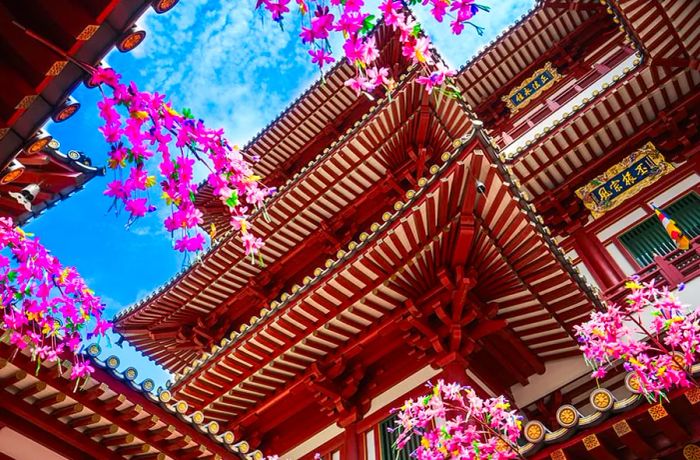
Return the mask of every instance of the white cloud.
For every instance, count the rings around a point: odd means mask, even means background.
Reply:
[[[166,92],[178,107],[187,106],[198,116],[204,118],[210,127],[225,127],[231,141],[243,144],[279,113],[285,104],[299,93],[298,81],[307,80],[314,70],[304,57],[305,51],[297,37],[297,26],[289,20],[284,31],[268,19],[263,23],[251,2],[211,2],[196,0],[183,3],[164,16],[150,15],[145,22],[151,33],[149,39],[143,46],[145,55],[150,59],[140,72],[147,82],[147,89]]]
[[[163,15],[150,14],[140,21],[148,36],[136,55],[144,65],[140,70],[147,89],[163,92],[169,96],[177,107],[190,107],[196,116],[202,116],[210,127],[224,127],[230,140],[243,145],[277,115],[309,85],[318,78],[318,72],[310,63],[304,47],[298,37],[299,22],[297,14],[291,13],[285,21],[285,30],[281,30],[267,15],[254,10],[254,0],[227,1],[192,0],[179,3],[177,7]],[[443,56],[455,67],[459,67],[480,48],[533,5],[534,0],[500,0],[490,13],[479,13],[473,21],[487,30],[482,38],[468,27],[459,37],[451,34],[448,21],[439,24],[430,15],[427,8],[421,5],[412,7]],[[376,11],[380,0],[367,0],[367,9]],[[341,52],[336,45],[336,56]]]
[[[485,29],[484,35],[480,37],[472,27],[466,26],[461,35],[453,35],[449,26],[449,18],[446,17],[443,23],[439,23],[431,16],[427,7],[415,7],[414,12],[419,20],[431,37],[439,52],[451,67],[458,68],[462,66],[484,46],[494,40],[499,33],[517,20],[534,6],[535,0],[482,0],[476,2],[491,7],[491,11],[487,13],[483,12],[478,13],[473,19],[473,23]]]

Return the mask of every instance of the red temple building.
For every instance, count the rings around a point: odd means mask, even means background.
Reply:
[[[2,433],[26,447],[31,440],[49,458],[261,459],[271,453],[289,459],[366,460],[408,459],[408,451],[394,452],[391,408],[425,391],[425,382],[441,378],[470,385],[483,395],[506,395],[526,418],[520,454],[533,459],[700,459],[699,389],[673,392],[664,404],[648,404],[633,381],[620,370],[596,387],[581,356],[572,328],[605,303],[623,298],[625,279],[633,274],[675,289],[684,283],[683,301],[700,304],[700,172],[699,168],[700,4],[694,0],[540,0],[535,7],[461,68],[456,79],[463,92],[463,100],[428,92],[415,81],[419,71],[402,59],[397,38],[381,23],[374,31],[383,62],[390,63],[399,83],[392,97],[359,98],[343,84],[354,70],[344,60],[304,93],[245,147],[261,159],[256,168],[266,184],[280,189],[267,203],[267,217],[258,212],[253,225],[265,242],[262,267],[249,262],[234,231],[219,235],[201,258],[147,298],[117,315],[114,328],[131,344],[176,376],[167,390],[155,389],[152,380],[137,383],[137,369],[121,366],[116,356],[100,360],[98,346],[89,347],[98,371],[83,390],[75,392],[58,367],[34,375],[35,363],[1,343],[0,452],[10,458],[32,458],[8,451]],[[206,185],[196,198],[207,225],[227,228],[228,213]],[[677,250],[651,209],[652,203],[670,215],[693,241],[689,250]],[[108,5],[142,7],[144,2],[102,2]]]
[[[462,68],[457,79],[464,92],[464,102],[425,92],[415,82],[416,70],[400,63],[393,68],[401,78],[393,98],[357,99],[341,84],[353,70],[343,62],[331,70],[325,85],[315,84],[246,147],[262,158],[256,170],[280,192],[267,203],[268,220],[256,215],[255,224],[265,242],[263,268],[249,264],[234,234],[222,234],[204,257],[140,303],[117,315],[116,330],[145,354],[177,375],[169,391],[257,448],[286,458],[373,459],[393,459],[390,408],[423,391],[426,380],[441,378],[470,384],[486,394],[506,394],[528,417],[521,452],[532,458],[680,458],[698,441],[697,391],[674,395],[670,405],[648,406],[620,373],[595,392],[571,329],[605,300],[620,300],[625,279],[632,273],[674,287],[686,282],[690,300],[700,300],[700,286],[692,282],[700,271],[696,244],[686,251],[675,250],[648,204],[652,202],[667,211],[692,238],[700,234],[697,149],[698,133],[698,3],[690,1],[547,1],[543,1]],[[208,225],[226,226],[226,212],[205,185],[197,198]],[[399,62],[395,39],[381,26],[375,31],[385,60]]]

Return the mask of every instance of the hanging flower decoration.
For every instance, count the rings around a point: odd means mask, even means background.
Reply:
[[[454,383],[448,385],[441,380],[433,387],[430,394],[414,399],[407,400],[399,410],[394,410],[398,416],[394,430],[399,432],[396,442],[397,449],[404,449],[411,438],[420,439],[420,445],[409,455],[420,460],[459,459],[477,459],[488,458],[496,460],[500,459],[521,458],[517,448],[517,443],[522,427],[521,417],[511,410],[509,402],[502,396],[495,398],[481,399],[472,388]]]
[[[193,252],[202,250],[207,240],[199,226],[203,224],[202,213],[195,206],[196,184],[194,180],[194,168],[197,163],[205,165],[209,170],[207,181],[231,215],[231,225],[240,233],[246,255],[254,259],[262,245],[262,240],[251,233],[250,217],[252,211],[262,209],[264,200],[273,193],[275,189],[264,187],[250,165],[258,159],[249,156],[225,139],[223,131],[208,128],[201,119],[195,119],[188,109],[177,112],[163,95],[140,91],[133,82],[126,86],[112,69],[98,68],[93,73],[92,82],[100,85],[104,97],[98,104],[100,117],[105,121],[100,130],[110,146],[108,166],[115,171],[115,180],[109,183],[104,194],[112,198],[117,211],[123,210],[129,213],[128,225],[156,209],[153,194],[158,195],[171,210],[164,220],[165,228],[174,236],[174,248],[182,252]],[[151,174],[149,166],[157,162],[159,175]],[[160,190],[157,194],[152,191],[158,183]],[[210,237],[217,230],[212,226]]]
[[[606,311],[593,312],[589,321],[575,327],[577,337],[587,362],[594,370],[592,377],[598,379],[605,377],[609,369],[615,361],[622,360],[624,369],[636,375],[640,385],[640,391],[651,401],[666,397],[666,393],[674,388],[696,385],[687,369],[699,361],[700,353],[700,309],[688,310],[667,288],[657,289],[653,282],[640,284],[636,276],[626,286],[633,291],[628,295],[624,306],[610,305]],[[652,320],[644,321],[643,316],[648,316]]]
[[[65,355],[70,355],[72,364],[71,378],[76,380],[76,386],[80,379],[88,377],[94,370],[80,352],[82,338],[91,339],[104,336],[112,324],[102,318],[104,307],[73,267],[65,267],[38,241],[14,225],[10,218],[0,218],[0,250],[13,258],[0,254],[0,282],[2,305],[2,320],[3,338],[20,350],[28,348],[33,360],[37,360],[37,372],[42,361],[60,363]]]
[[[332,56],[329,38],[334,32],[342,34],[344,55],[355,68],[355,75],[344,83],[358,94],[365,93],[369,98],[378,87],[391,91],[396,84],[387,67],[380,66],[377,61],[380,55],[375,39],[370,33],[377,22],[377,16],[364,11],[364,0],[295,0],[302,19],[302,25],[300,35],[302,42],[308,45],[311,61],[321,69],[335,61]],[[450,79],[456,74],[439,62],[435,62],[430,51],[431,41],[423,32],[419,23],[415,21],[399,1],[383,0],[379,7],[385,23],[398,33],[403,55],[420,68],[424,75],[417,80],[431,92],[436,88],[452,96],[459,96],[459,91]],[[451,18],[450,26],[453,33],[459,36],[467,24],[473,27],[480,36],[484,30],[470,21],[480,11],[490,11],[489,7],[477,4],[472,0],[409,0],[409,5],[429,5],[431,14],[440,23],[447,17]],[[256,8],[262,7],[270,13],[273,20],[282,26],[285,15],[290,12],[289,6],[290,0],[258,0]]]

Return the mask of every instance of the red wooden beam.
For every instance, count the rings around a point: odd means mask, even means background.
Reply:
[[[35,408],[30,404],[15,398],[4,391],[0,391],[0,420],[9,427],[36,442],[68,458],[75,459],[89,459],[97,457],[107,460],[123,460],[122,457],[107,449],[91,439],[68,427],[54,418]]]
[[[224,456],[232,455],[225,447],[209,437],[198,432],[194,427],[156,405],[139,392],[134,390],[121,381],[108,374],[104,369],[97,367],[92,377],[101,384],[87,390],[75,392],[73,383],[42,368],[42,378],[51,386],[64,393],[71,395],[71,398],[87,407],[94,412],[95,417],[103,417],[128,432],[133,433],[159,450],[176,457],[178,453],[167,447],[164,442],[151,439],[151,433],[150,428],[160,420],[166,423],[174,425],[183,436],[188,435],[207,448],[211,452]],[[145,417],[136,421],[125,421],[120,417],[121,412],[115,408],[104,407],[103,401],[98,399],[103,391],[103,387],[108,388],[118,394],[128,395],[128,400],[135,404],[140,404],[148,412],[156,414],[150,417]],[[30,369],[33,373],[37,365],[21,353],[16,355],[12,362],[15,366],[23,370]],[[0,356],[8,357],[13,355],[15,347],[0,343]],[[91,415],[83,420],[71,421],[73,425],[84,426],[96,423]]]

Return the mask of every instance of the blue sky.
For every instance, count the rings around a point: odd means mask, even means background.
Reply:
[[[116,51],[107,56],[107,63],[142,88],[167,94],[176,107],[189,107],[196,116],[205,119],[209,127],[223,127],[232,143],[245,144],[319,76],[297,37],[298,24],[294,18],[288,18],[284,32],[268,19],[264,21],[253,11],[254,1],[206,0],[186,0],[164,15],[149,13],[138,22],[147,32],[147,39],[139,48],[125,55]],[[64,264],[75,266],[106,304],[108,317],[145,296],[167,280],[183,267],[183,256],[172,249],[172,245],[155,212],[125,230],[125,218],[108,212],[110,201],[101,194],[111,176],[109,171],[107,177],[93,179],[83,190],[28,224],[27,230],[35,233]],[[459,67],[484,45],[488,43],[532,6],[534,0],[482,0],[493,8],[491,13],[478,15],[474,21],[486,29],[485,36],[479,37],[468,27],[460,37],[451,35],[446,24],[437,24],[423,8],[415,7],[416,13],[443,56],[454,67]],[[81,110],[67,122],[48,125],[47,129],[61,144],[64,151],[71,149],[82,150],[98,165],[105,165],[107,148],[97,129],[99,122],[96,105],[100,95],[98,90],[88,90],[81,85],[73,95],[83,104]],[[131,365],[140,370],[139,380],[149,376],[161,385],[168,374],[126,345],[123,349],[103,346],[103,357],[113,353],[121,357],[121,369]]]

